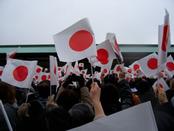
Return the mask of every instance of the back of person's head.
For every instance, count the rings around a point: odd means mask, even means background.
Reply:
[[[19,108],[17,114],[18,112],[18,114],[17,131],[24,131],[24,130],[26,131],[37,130],[35,131],[40,130],[45,131],[46,126],[45,125],[44,109],[42,105],[39,101],[35,100],[28,103],[23,103]]]
[[[107,83],[109,84],[104,84],[101,89],[101,103],[103,108],[106,115],[109,115],[116,112],[121,110],[121,106],[119,100],[119,93],[118,89],[115,85],[111,84]]]
[[[29,116],[35,118],[40,119],[42,116],[44,112],[44,108],[40,101],[36,100],[34,100],[30,102],[29,111],[28,109]]]
[[[111,84],[107,83],[109,84],[106,84],[102,85],[101,92],[101,101],[103,102],[110,103],[114,103],[118,101],[119,99],[119,93],[117,87],[115,85]]]
[[[39,96],[43,98],[47,98],[49,96],[50,92],[50,81],[48,80],[43,80],[45,81],[42,81],[37,85],[37,89],[39,93]]]
[[[60,107],[50,107],[52,108],[48,108],[50,109],[46,111],[46,126],[47,124],[48,131],[64,131],[70,128],[71,122],[71,118],[69,114],[64,108]]]
[[[141,80],[136,83],[136,87],[138,91],[139,99],[140,97],[141,102],[144,102],[151,101],[153,107],[157,105],[158,103],[156,98],[155,95],[154,91],[149,81],[147,80],[142,80],[144,79]]]
[[[143,94],[148,91],[149,91],[150,87],[151,89],[152,87],[150,84],[147,80],[140,79],[138,80],[137,81],[135,85],[137,87],[139,94]]]
[[[70,117],[71,115],[72,123],[72,127],[75,127],[80,126],[87,123],[92,121],[94,118],[94,112],[91,106],[87,104],[83,103],[77,103],[79,104],[75,104],[69,111]]]
[[[67,110],[69,110],[72,106],[80,101],[80,92],[73,88],[75,88],[75,87],[71,85],[70,85],[66,87],[67,88],[63,90],[59,95],[59,96],[56,101],[58,105],[60,105]]]
[[[117,74],[108,74],[108,75],[104,77],[103,82],[104,84],[111,83],[115,85],[117,84],[118,79],[116,75]]]
[[[0,99],[1,99],[3,103],[7,103],[12,104],[14,103],[16,98],[15,99],[16,92],[16,88],[15,87],[8,84],[4,82],[0,81]]]

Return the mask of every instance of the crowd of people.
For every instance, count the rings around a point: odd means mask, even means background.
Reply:
[[[169,85],[170,89],[165,92],[163,88],[159,86],[155,91],[152,86],[157,79],[147,78],[145,77],[132,79],[129,81],[126,80],[124,76],[124,72],[120,72],[120,74],[109,74],[104,77],[101,81],[97,79],[84,79],[83,76],[78,76],[74,74],[69,75],[65,80],[60,82],[58,87],[54,86],[50,86],[50,81],[48,80],[42,81],[36,85],[37,84],[32,83],[32,88],[28,89],[24,89],[12,86],[0,80],[0,98],[2,101],[8,116],[9,120],[14,131],[62,131],[74,128],[93,121],[112,114],[123,110],[144,102],[151,101],[157,125],[159,131],[174,131],[174,78],[166,79],[167,84]],[[0,131],[7,131],[8,129],[3,113],[0,110]],[[50,88],[51,90],[51,96],[50,93]]]

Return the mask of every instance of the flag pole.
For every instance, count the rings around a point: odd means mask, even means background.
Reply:
[[[94,75],[93,64],[92,57],[90,57],[90,63],[91,67],[90,65],[92,78],[92,84],[94,81]]]
[[[12,127],[6,112],[3,105],[2,101],[0,99],[0,107],[4,116],[6,122],[8,127],[9,131],[13,131]]]

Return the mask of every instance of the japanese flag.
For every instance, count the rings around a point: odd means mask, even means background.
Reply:
[[[169,18],[169,14],[167,10],[165,10],[166,16],[165,14],[164,21],[164,25],[160,26],[159,27],[159,53],[158,51],[159,55],[158,53],[159,57],[159,62],[158,60],[159,64],[158,62],[159,67],[166,62],[167,58],[167,53],[168,47],[170,43],[170,31]]]
[[[116,64],[113,70],[114,73],[124,72],[125,71],[124,64]]]
[[[88,18],[87,20],[86,18],[79,21],[63,31],[54,35],[53,37],[55,44],[58,56],[60,60],[61,61],[68,62],[72,62],[86,58],[92,56],[96,56],[96,48],[94,35],[89,23]]]
[[[49,56],[50,64],[50,84],[53,85],[58,85],[58,71],[57,62],[57,58],[53,56]]]
[[[157,79],[157,81],[152,85],[154,86],[152,86],[155,91],[158,86],[159,86],[163,88],[164,88],[165,92],[166,91],[171,88],[169,88],[169,87],[163,78],[159,78],[161,79]]]
[[[0,66],[0,78],[1,78],[3,71],[4,67],[2,66]]]
[[[98,62],[94,63],[95,66],[98,66],[103,68],[107,68],[109,71],[112,65],[113,59],[117,58],[116,57],[114,53],[113,49],[109,41],[110,40],[107,40],[103,42],[102,43],[97,45],[97,56],[96,58]]]
[[[36,67],[37,63],[37,61],[26,61],[14,59],[10,59],[10,58],[7,60],[7,64],[6,64],[2,74],[1,80],[7,83],[18,87],[25,88],[30,88],[31,86],[31,82],[32,82]]]
[[[165,64],[165,68],[166,66],[165,70],[168,75],[170,75],[171,78],[174,74],[174,61],[171,55],[167,58],[167,62]]]
[[[140,63],[139,65],[138,61],[133,62],[129,67],[130,68],[131,68],[133,72],[137,72],[135,71],[140,70]]]
[[[42,72],[37,75],[35,75],[35,79],[38,83],[45,80],[50,80],[50,73]]]
[[[102,79],[107,75],[110,73],[110,69],[106,68],[101,68],[100,77],[100,79]]]
[[[123,61],[123,57],[121,51],[117,42],[117,40],[114,33],[107,33],[106,39],[108,39],[112,46],[114,51],[117,55],[121,61],[122,63]]]
[[[50,80],[50,73],[42,72],[41,72],[39,81],[41,82],[42,81],[46,80]]]
[[[145,75],[146,77],[150,77],[156,75],[157,74],[158,64],[158,57],[156,53],[153,53],[139,60],[138,61],[139,65],[140,63],[141,69]]]
[[[42,72],[43,68],[44,67],[42,67],[38,65],[37,65],[35,70],[35,74],[38,74]]]

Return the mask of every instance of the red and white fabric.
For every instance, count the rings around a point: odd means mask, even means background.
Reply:
[[[116,73],[117,75],[117,73],[125,71],[124,64],[116,64],[113,70],[113,73]]]
[[[3,71],[4,67],[2,66],[0,66],[0,78],[1,78]]]
[[[18,87],[25,88],[29,88],[31,87],[31,83],[33,79],[33,75],[34,76],[37,63],[37,61],[26,61],[22,60],[12,59],[9,58],[7,61],[7,63],[4,68],[2,75],[1,80],[7,83]]]
[[[68,28],[59,33],[55,34],[53,37],[57,53],[60,61],[68,62],[72,62],[86,58],[93,56],[96,56],[96,48],[94,34],[90,26],[88,19],[87,20],[86,18],[79,21]]]
[[[121,61],[122,63],[124,61],[123,58],[122,54],[117,41],[116,37],[114,33],[107,33],[106,39],[108,39],[112,46],[114,51],[117,55]]]
[[[158,55],[159,57],[158,64],[160,68],[160,70],[158,71],[162,70],[162,69],[161,65],[165,64],[165,63],[167,59],[167,53],[168,47],[170,43],[170,31],[169,18],[169,14],[167,10],[165,10],[165,14],[166,12],[164,19],[164,24],[161,26],[159,26],[159,45],[158,49],[159,47]]]
[[[100,44],[97,45],[97,55],[96,60],[98,61],[93,64],[96,66],[98,66],[103,68],[107,68],[109,71],[112,65],[113,60],[117,58],[116,57],[110,42],[108,41],[110,40],[106,40]]]
[[[101,73],[100,78],[101,80],[107,75],[110,73],[110,69],[106,68],[101,68],[101,72],[99,73]]]
[[[50,73],[42,72],[41,72],[38,79],[39,82],[46,80],[50,80]]]
[[[139,65],[138,61],[133,62],[129,67],[130,68],[131,68],[133,72],[137,72],[135,71],[142,69],[140,67],[140,63]]]
[[[154,86],[152,86],[155,91],[158,86],[164,88],[165,92],[166,91],[171,88],[169,88],[169,87],[163,78],[161,78],[157,79],[157,81],[152,85]]]
[[[53,56],[49,56],[50,66],[50,84],[53,85],[58,85],[58,71],[57,62],[57,58]]]
[[[141,66],[141,70],[142,70],[146,77],[151,77],[157,75],[158,67],[158,57],[156,53],[153,53],[137,61],[140,65]]]
[[[165,68],[166,66],[165,71],[171,78],[174,74],[174,61],[171,55],[167,58],[167,60],[165,64]]]
[[[16,55],[17,50],[13,50],[7,53],[6,54],[6,61],[9,57],[10,58],[14,59]]]

